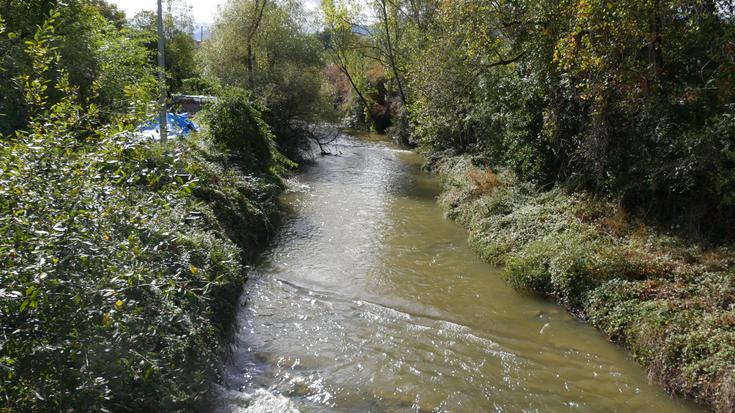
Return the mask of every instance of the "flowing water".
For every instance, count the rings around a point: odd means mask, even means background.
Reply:
[[[440,188],[436,179],[421,171],[419,156],[378,140],[345,136],[331,149],[340,155],[321,158],[296,177],[285,200],[292,210],[271,247],[251,273],[243,295],[231,357],[226,361],[215,412],[430,412],[437,411],[460,412],[692,412],[698,408],[672,398],[647,382],[646,373],[625,352],[553,303],[517,293],[503,283],[501,269],[482,263],[468,247],[464,230],[444,218],[435,201]]]

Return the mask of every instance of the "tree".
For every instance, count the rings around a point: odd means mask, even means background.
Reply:
[[[147,53],[140,46],[141,38],[122,25],[120,13],[117,8],[102,0],[72,0],[61,3],[56,1],[6,1],[0,9],[0,18],[5,21],[7,34],[0,41],[0,87],[3,91],[0,97],[0,134],[8,134],[26,125],[28,116],[28,109],[23,96],[25,92],[18,78],[30,72],[32,63],[24,51],[26,42],[33,39],[35,28],[43,24],[51,10],[57,8],[59,15],[56,26],[53,46],[60,56],[59,60],[53,63],[48,74],[54,81],[62,70],[66,73],[72,86],[78,89],[78,100],[81,105],[104,107],[107,115],[129,110],[130,104],[139,97],[131,98],[125,94],[126,87],[140,91],[139,85],[148,87],[150,71],[146,64]],[[60,92],[51,90],[49,94],[50,103],[57,102],[63,97]]]
[[[326,29],[323,35],[326,49],[332,61],[346,77],[374,125],[379,121],[371,109],[372,107],[362,90],[356,77],[358,74],[362,75],[366,70],[365,60],[370,59],[376,60],[382,64],[374,52],[374,47],[370,44],[370,40],[357,33],[355,29],[364,27],[356,22],[357,13],[342,3],[337,3],[333,0],[322,0],[322,9]]]
[[[165,64],[167,75],[167,89],[176,91],[182,88],[184,80],[198,76],[195,55],[196,44],[191,35],[193,28],[193,20],[188,7],[183,7],[177,2],[169,2],[168,11],[164,14]],[[146,46],[151,52],[151,64],[155,64],[155,58],[157,51],[157,15],[152,11],[140,11],[131,20],[131,25],[139,31],[141,35],[148,39]]]
[[[403,23],[399,17],[399,10],[396,4],[390,0],[376,0],[376,4],[378,11],[378,17],[382,26],[382,32],[379,38],[382,39],[382,52],[393,74],[393,78],[396,82],[400,99],[402,104],[406,106],[407,100],[406,93],[403,86],[403,77],[402,70],[399,70],[399,64],[397,61],[401,53],[402,31],[402,25]]]
[[[249,87],[252,91],[254,87],[253,64],[253,41],[262,20],[263,14],[267,5],[267,0],[253,0],[253,3],[248,17],[246,33],[247,57],[246,55]]]
[[[630,209],[664,221],[685,219],[692,227],[727,235],[735,224],[735,209],[730,134],[718,131],[728,130],[733,103],[735,25],[732,2],[667,0],[636,1],[566,0],[561,2],[460,0],[441,3],[426,19],[411,17],[411,10],[423,10],[412,2],[404,4],[404,17],[411,23],[407,82],[413,104],[409,106],[416,136],[427,149],[478,152],[495,163],[509,166],[525,179],[551,184],[560,183],[574,190],[588,190],[617,198]]]
[[[322,54],[319,39],[308,31],[305,11],[298,1],[277,2],[230,0],[222,9],[221,14],[213,28],[211,38],[204,42],[200,53],[204,76],[216,79],[226,87],[236,86],[246,89],[251,93],[251,97],[264,110],[263,115],[276,134],[281,149],[289,155],[296,156],[296,148],[303,140],[298,126],[328,116],[328,99],[322,88],[324,80]]]

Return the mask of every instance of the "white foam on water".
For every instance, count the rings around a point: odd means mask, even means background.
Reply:
[[[221,413],[299,413],[300,411],[291,400],[282,395],[273,393],[263,388],[259,388],[251,392],[225,391],[222,398],[227,402]]]

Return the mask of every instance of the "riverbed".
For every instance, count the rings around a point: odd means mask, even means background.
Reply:
[[[648,382],[646,372],[622,349],[608,342],[601,334],[550,301],[513,291],[502,280],[502,269],[485,264],[468,248],[466,231],[444,217],[435,201],[441,187],[437,179],[421,170],[419,156],[374,136],[344,136],[329,148],[336,155],[321,157],[292,180],[283,201],[290,209],[272,245],[251,271],[240,305],[231,351],[223,368],[223,383],[218,385],[215,410],[221,412],[491,412],[697,412],[698,407],[665,394],[661,388]]]

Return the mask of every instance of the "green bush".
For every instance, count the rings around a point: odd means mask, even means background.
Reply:
[[[546,235],[557,234],[567,230],[570,223],[574,226],[575,220],[572,214],[572,207],[581,202],[580,198],[565,196],[558,189],[546,192],[538,191],[533,184],[520,182],[512,172],[502,169],[497,174],[500,184],[491,194],[478,194],[469,177],[478,168],[474,163],[483,163],[468,156],[461,156],[438,162],[434,167],[442,177],[446,189],[440,197],[440,203],[446,208],[449,217],[457,220],[468,228],[470,235],[470,242],[487,261],[498,264],[504,264],[507,254],[518,251],[529,243]]]
[[[2,405],[12,410],[145,410],[166,411],[189,410],[203,401],[218,360],[221,340],[231,320],[245,275],[241,262],[267,234],[280,187],[246,177],[237,166],[207,157],[216,152],[199,139],[164,146],[112,138],[103,142],[102,148],[64,155],[31,148],[21,143],[2,147],[2,205],[0,257],[3,266],[1,313],[3,333],[0,385],[3,394]],[[237,210],[247,201],[250,206],[225,221],[219,209]],[[246,234],[230,239],[232,225]],[[223,174],[205,173],[215,163]],[[217,198],[197,194],[220,193]],[[44,145],[52,145],[47,134]]]
[[[34,58],[34,71],[25,78],[27,104],[34,109],[27,128],[0,140],[0,280],[0,411],[191,411],[204,409],[206,396],[221,356],[222,340],[230,324],[245,277],[242,258],[251,256],[258,243],[268,235],[282,185],[270,162],[246,163],[240,152],[225,151],[198,135],[164,144],[141,140],[130,132],[137,119],[103,126],[94,107],[85,109],[63,71],[56,82],[48,75],[57,56],[47,47],[52,35],[48,25],[44,25],[26,50]],[[63,98],[51,103],[45,94],[52,90]]]
[[[208,78],[196,77],[182,79],[182,84],[179,92],[184,94],[193,95],[211,95],[216,93],[221,88],[216,81]]]
[[[597,260],[599,256],[593,243],[583,235],[566,232],[561,234],[546,237],[528,244],[519,251],[510,255],[506,261],[506,278],[513,287],[520,288],[526,288],[548,294],[556,297],[571,308],[579,308],[587,293],[599,283],[599,279],[607,277],[605,263]]]
[[[204,115],[207,122],[210,135],[215,142],[237,153],[247,159],[249,163],[254,163],[260,165],[269,165],[273,159],[271,154],[274,149],[273,136],[267,124],[262,120],[259,110],[255,108],[250,99],[249,94],[240,89],[234,88],[227,90],[213,103],[207,107]]]
[[[702,273],[688,281],[681,280],[657,279],[642,281],[612,280],[593,291],[584,309],[590,322],[611,337],[625,344],[638,360],[647,364],[656,377],[670,390],[681,393],[710,404],[718,411],[730,411],[733,406],[733,361],[735,357],[735,278],[732,273]]]

